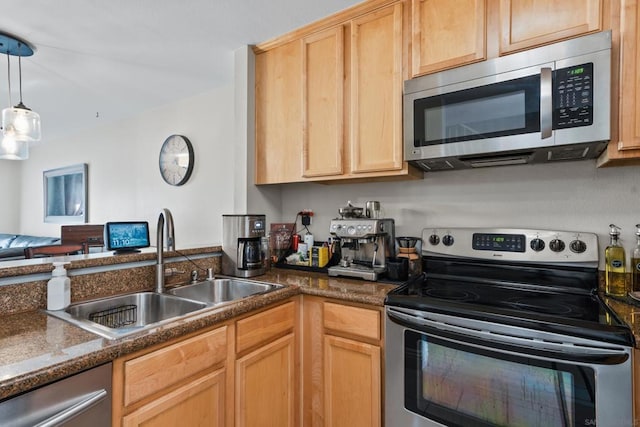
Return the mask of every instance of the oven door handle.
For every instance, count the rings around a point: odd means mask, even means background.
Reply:
[[[624,348],[601,348],[584,345],[575,345],[568,343],[537,341],[531,339],[465,327],[436,321],[400,312],[388,306],[387,315],[390,320],[402,326],[420,331],[441,339],[452,340],[462,344],[502,353],[506,352],[536,356],[547,359],[564,360],[589,364],[610,365],[621,364],[629,359],[629,355]]]

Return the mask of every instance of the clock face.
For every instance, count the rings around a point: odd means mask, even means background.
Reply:
[[[159,167],[161,175],[168,184],[176,186],[182,185],[187,182],[191,174],[194,163],[194,153],[193,148],[189,140],[185,137],[181,135],[171,135],[165,141],[162,146],[159,157]]]

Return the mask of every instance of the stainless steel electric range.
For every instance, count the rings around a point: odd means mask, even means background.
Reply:
[[[592,233],[523,229],[426,228],[423,232],[424,274],[391,292],[386,299],[385,425],[412,426],[632,426],[632,351],[634,340],[631,331],[598,297],[598,237]]]

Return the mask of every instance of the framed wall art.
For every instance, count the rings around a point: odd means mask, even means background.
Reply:
[[[87,209],[87,198],[88,194],[87,185],[87,181],[88,165],[84,163],[50,170],[43,171],[44,198],[44,222],[53,223],[86,223],[88,220]]]

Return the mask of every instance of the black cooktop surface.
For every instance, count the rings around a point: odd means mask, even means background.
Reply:
[[[425,260],[425,273],[390,292],[384,304],[471,318],[566,334],[626,345],[633,345],[633,337],[630,330],[597,296],[597,269],[585,268],[549,268],[544,266],[492,263],[483,262],[479,263],[438,258]]]

